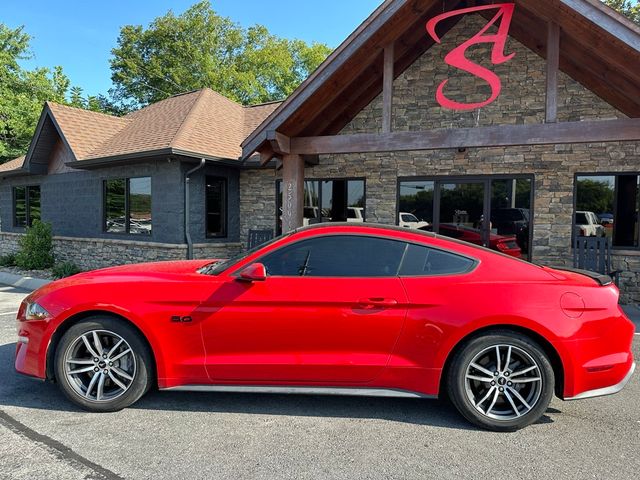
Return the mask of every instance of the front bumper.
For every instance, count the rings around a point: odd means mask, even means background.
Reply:
[[[619,392],[624,388],[631,378],[634,372],[637,364],[633,362],[629,371],[623,379],[618,383],[614,385],[608,387],[600,388],[583,392],[573,397],[564,398],[565,401],[579,400],[615,394]]]

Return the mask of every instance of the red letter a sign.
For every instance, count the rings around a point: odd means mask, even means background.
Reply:
[[[445,58],[445,62],[451,66],[467,72],[487,82],[491,88],[491,96],[485,101],[477,103],[459,103],[447,98],[444,93],[444,88],[449,80],[444,80],[437,89],[436,98],[439,104],[445,108],[456,110],[473,110],[487,105],[494,101],[499,95],[501,90],[501,79],[490,70],[467,59],[465,55],[468,48],[474,45],[482,43],[493,43],[491,60],[494,65],[502,64],[514,57],[515,53],[506,56],[504,52],[515,5],[514,3],[501,4],[472,7],[448,12],[437,16],[428,21],[426,27],[429,34],[437,43],[441,43],[441,39],[437,35],[435,29],[439,22],[451,17],[484,10],[499,9],[494,17],[474,36],[448,53]],[[485,35],[488,29],[500,20],[497,34]]]

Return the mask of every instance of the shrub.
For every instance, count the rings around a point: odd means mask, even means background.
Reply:
[[[64,262],[55,264],[52,270],[55,279],[65,278],[82,272],[82,271],[78,266],[73,263],[69,262]]]
[[[4,267],[8,267],[15,266],[16,264],[16,255],[14,254],[6,254],[8,255],[0,256],[0,266]]]
[[[27,270],[39,270],[52,267],[54,262],[51,225],[35,220],[32,226],[27,228],[26,234],[20,240],[20,245],[21,249],[16,256],[15,260],[17,267]]]

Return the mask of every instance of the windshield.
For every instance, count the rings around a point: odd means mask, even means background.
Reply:
[[[198,271],[198,273],[209,275],[218,275],[243,259],[251,255],[259,250],[280,240],[284,237],[283,236],[279,236],[265,243],[259,245],[248,251],[240,253],[226,260],[221,260],[213,262],[202,267]]]
[[[412,214],[403,214],[402,216],[402,220],[405,222],[419,222],[418,218],[416,217]]]

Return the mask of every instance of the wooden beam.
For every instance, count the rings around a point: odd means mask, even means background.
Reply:
[[[282,186],[283,190],[282,213],[282,232],[286,233],[304,225],[303,224],[304,192],[304,163],[303,158],[299,155],[285,155],[283,158],[283,182]]]
[[[382,133],[390,133],[392,129],[392,113],[393,93],[394,71],[394,63],[395,59],[394,48],[394,44],[390,42],[384,49],[383,78],[383,98],[382,121]]]
[[[285,135],[276,131],[272,130],[267,132],[266,137],[274,153],[282,155],[290,153],[290,139]]]
[[[263,167],[267,165],[273,158],[278,158],[278,157],[275,153],[270,147],[266,146],[259,151],[260,157],[260,166]]]
[[[640,118],[610,120],[573,122],[564,122],[552,124],[508,125],[473,128],[447,129],[438,129],[426,131],[417,131],[395,132],[383,134],[363,134],[291,138],[291,151],[295,154],[327,154],[427,150],[510,146],[627,141],[640,141]]]
[[[616,18],[610,14],[610,10],[600,2],[591,0],[560,0],[560,3],[591,21],[594,25],[598,26],[608,33],[614,36],[619,40],[629,45],[637,51],[640,51],[640,27],[631,21],[623,17]]]
[[[558,99],[558,80],[560,49],[560,27],[556,22],[550,21],[548,24],[548,29],[546,49],[546,100],[545,121],[548,123],[554,123],[557,121]]]

